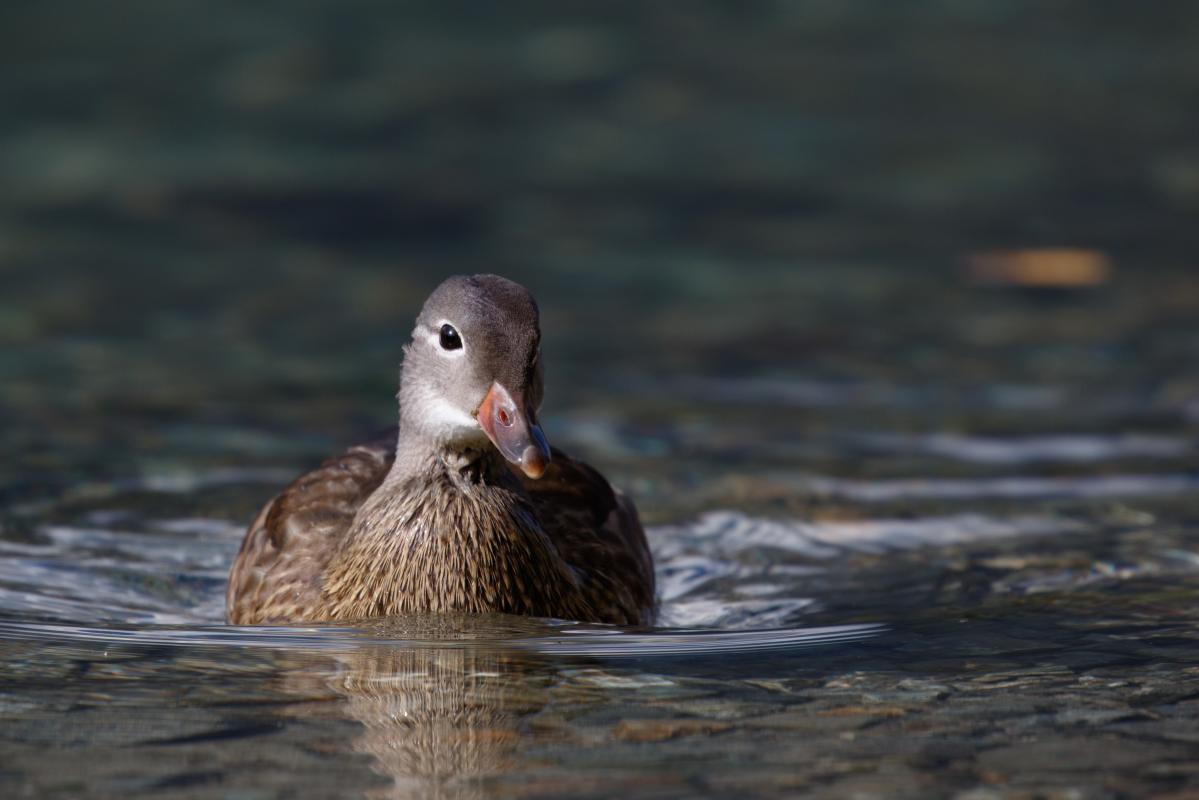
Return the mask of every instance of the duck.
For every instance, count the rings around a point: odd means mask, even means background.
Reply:
[[[524,286],[493,274],[448,277],[425,301],[402,355],[398,426],[368,442],[351,447],[297,478],[267,503],[249,527],[231,570],[226,596],[227,620],[236,625],[318,623],[423,614],[508,614],[616,625],[652,625],[656,610],[654,564],[634,502],[594,468],[550,445],[537,418],[544,394],[539,308]]]

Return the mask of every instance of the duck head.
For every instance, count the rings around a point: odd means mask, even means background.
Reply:
[[[449,277],[430,295],[418,317],[411,341],[405,348],[400,393],[401,415],[401,443],[414,437],[442,450],[463,452],[491,445],[532,479],[541,477],[550,461],[550,448],[536,418],[543,394],[538,307],[531,294],[521,285],[496,275]]]

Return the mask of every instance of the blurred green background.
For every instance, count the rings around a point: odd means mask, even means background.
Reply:
[[[623,450],[589,429],[587,420],[617,415],[628,446],[644,457],[696,450],[663,420],[691,419],[709,443],[724,425],[759,426],[761,438],[814,436],[854,410],[846,429],[999,431],[1193,429],[1199,373],[1199,284],[1192,264],[1199,236],[1199,7],[1190,2],[879,2],[475,3],[6,2],[0,13],[0,411],[0,489],[10,501],[86,480],[222,465],[304,463],[393,419],[396,363],[413,315],[427,292],[447,274],[492,270],[526,283],[542,301],[547,355],[549,433],[616,463]],[[1104,268],[1087,289],[1050,292],[981,286],[972,268],[982,252],[1065,246]],[[736,445],[713,454],[736,465]],[[762,390],[742,403],[737,386]]]

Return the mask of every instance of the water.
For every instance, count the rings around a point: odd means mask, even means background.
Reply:
[[[530,2],[493,12],[467,5],[123,4],[120,10],[10,3],[0,30],[0,174],[0,735],[0,794],[16,797],[832,797],[1061,798],[1184,797],[1199,790],[1199,546],[1199,329],[1197,105],[1199,12],[1181,2],[1142,9],[980,2],[901,10],[889,3],[688,4],[686,10],[617,3],[590,10]],[[659,568],[661,624],[644,632],[521,618],[414,618],[355,627],[231,628],[222,624],[224,580],[246,524],[273,491],[327,455],[392,423],[397,355],[419,302],[444,274],[488,269],[526,282],[542,304],[550,441],[592,461],[638,500]],[[972,269],[995,248],[1080,247],[1111,269],[1093,288],[1051,291],[983,286]]]

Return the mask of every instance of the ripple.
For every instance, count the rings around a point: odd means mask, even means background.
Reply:
[[[875,434],[862,437],[863,443],[870,447],[889,452],[920,452],[936,456],[980,464],[1009,465],[1040,462],[1097,462],[1125,458],[1168,458],[1184,456],[1192,451],[1190,443],[1175,437],[1133,434],[1125,435],[1064,435],[1002,438],[971,436],[946,433],[927,435]]]
[[[815,494],[839,497],[860,502],[885,502],[903,500],[955,500],[997,498],[1017,499],[1061,497],[1079,499],[1178,494],[1199,490],[1199,476],[1180,474],[1117,474],[1097,476],[1079,476],[1031,477],[1020,476],[985,478],[927,478],[884,480],[859,480],[808,476],[797,478],[784,476],[772,477],[770,481],[788,484]]]
[[[39,528],[36,542],[0,541],[0,610],[79,622],[133,622],[163,624],[182,624],[220,621],[224,615],[224,586],[242,531],[241,526],[218,520],[145,520],[132,529],[115,529],[91,526],[46,525]]]
[[[674,627],[747,631],[789,628],[824,605],[812,592],[811,580],[845,555],[961,545],[1010,537],[1067,533],[1078,529],[1078,523],[1046,515],[1023,515],[1004,519],[974,513],[912,519],[887,518],[818,522],[760,518],[729,510],[717,510],[680,524],[653,527],[648,531],[657,566],[661,625]],[[85,525],[42,525],[33,541],[0,540],[0,613],[23,620],[90,625],[213,625],[224,621],[224,596],[227,574],[242,534],[241,524],[211,518],[141,519],[90,514]]]
[[[699,554],[717,554],[726,557],[763,548],[782,551],[818,561],[826,561],[848,552],[876,553],[891,550],[950,546],[1001,538],[1055,534],[1082,529],[1076,521],[1045,515],[1022,515],[1004,519],[973,513],[914,519],[890,518],[844,521],[812,522],[758,518],[735,511],[720,510],[704,513],[691,523],[681,526],[663,526],[653,529],[652,540],[657,544],[656,553],[666,560],[666,583],[663,598],[678,596],[699,585],[706,566],[708,579],[738,573],[737,569],[726,561]],[[678,575],[670,570],[676,563],[686,567]]]
[[[664,625],[683,628],[694,627],[706,627],[726,629],[753,629],[782,625],[791,620],[799,613],[817,606],[817,602],[811,598],[781,598],[766,600],[735,600],[711,598],[679,601],[663,605],[660,611],[660,622]]]
[[[795,624],[801,615],[820,609],[822,603],[810,595],[809,579],[840,559],[856,553],[876,554],[924,548],[950,547],[1018,537],[1044,536],[1078,532],[1084,527],[1076,521],[1045,515],[1021,515],[1003,519],[980,514],[963,514],[917,519],[888,518],[846,521],[811,522],[754,517],[735,510],[710,511],[685,524],[654,527],[648,532],[657,567],[661,624],[684,627],[699,626],[726,629],[753,629]]]
[[[521,649],[552,656],[610,657],[669,656],[754,653],[792,650],[857,642],[880,635],[887,629],[884,625],[866,624],[739,631],[673,630],[642,632],[586,627],[561,627],[544,635],[488,639],[435,638],[409,639],[373,635],[365,629],[349,627],[258,627],[204,626],[174,627],[152,626],[128,628],[36,624],[0,620],[0,638],[24,641],[154,646],[257,648],[312,651],[345,651],[365,647],[440,648],[484,648]]]

